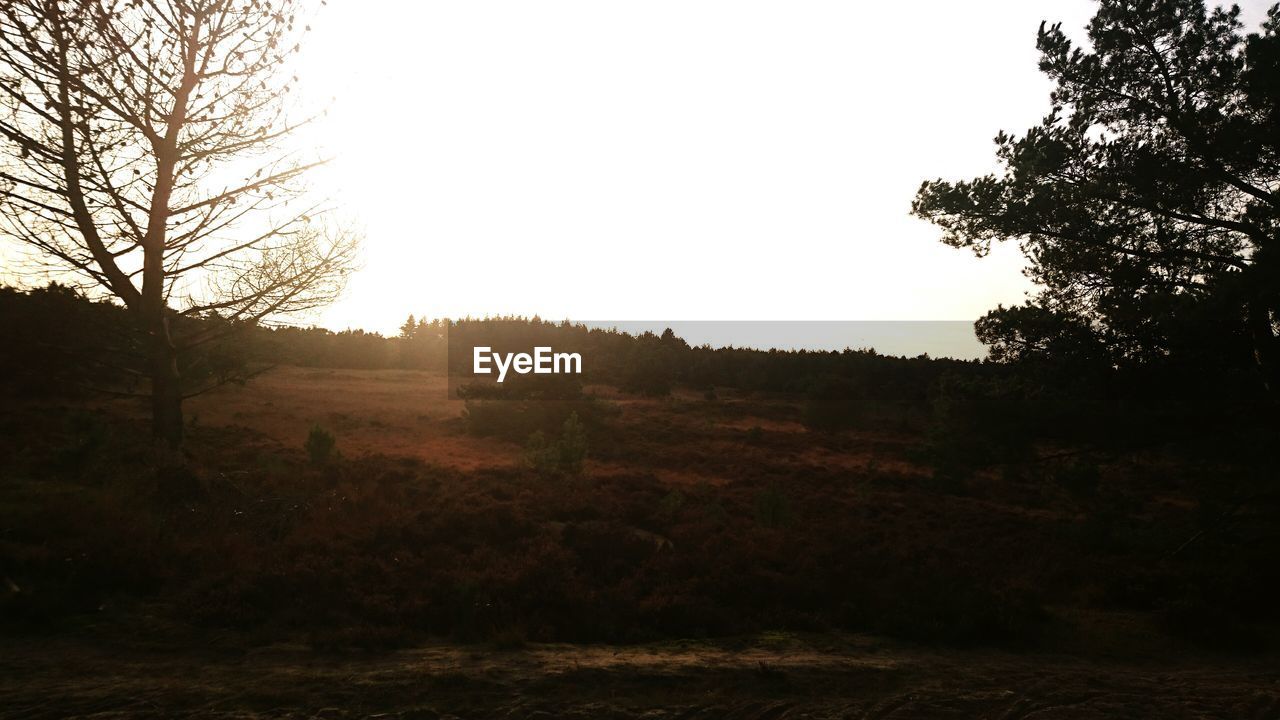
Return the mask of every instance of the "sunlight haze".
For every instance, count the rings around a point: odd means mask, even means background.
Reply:
[[[1048,81],[1036,69],[1035,31],[1042,18],[1082,28],[1094,6],[1077,0],[1061,2],[867,4],[838,2],[441,2],[385,4],[334,2],[318,11],[300,80],[309,97],[336,97],[317,139],[337,161],[316,180],[367,232],[362,265],[343,299],[318,318],[323,326],[394,330],[406,315],[452,316],[512,313],[550,317],[640,319],[973,319],[997,303],[1019,302],[1028,288],[1015,247],[1003,247],[984,260],[939,244],[937,229],[907,214],[915,190],[924,178],[972,176],[994,169],[991,139],[1000,128],[1019,131],[1036,122],[1047,106]]]

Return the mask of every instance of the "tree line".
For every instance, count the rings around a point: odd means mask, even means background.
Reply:
[[[858,427],[934,432],[945,425],[946,441],[969,447],[1022,443],[1031,437],[1113,442],[1122,437],[1140,443],[1207,426],[1271,425],[1271,405],[1247,352],[1207,373],[1200,352],[1166,356],[1159,363],[1123,364],[1071,354],[1017,357],[1001,355],[981,361],[883,355],[872,349],[782,351],[690,345],[672,332],[632,334],[574,323],[515,317],[451,320],[408,320],[394,337],[358,330],[336,332],[321,328],[278,327],[209,315],[184,319],[183,333],[218,328],[223,337],[182,358],[183,396],[188,397],[231,383],[241,383],[277,365],[368,370],[447,371],[450,357],[469,364],[472,343],[527,349],[540,344],[584,354],[583,375],[510,377],[500,390],[464,386],[463,396],[477,405],[496,400],[557,399],[588,417],[588,411],[577,406],[597,384],[640,396],[689,398],[714,403],[727,393],[768,394],[801,401],[804,424],[820,431]],[[55,284],[28,292],[0,287],[0,336],[6,339],[0,358],[0,383],[10,393],[45,396],[87,392],[146,398],[146,343],[129,322],[128,309],[107,301],[93,301],[68,288]],[[514,407],[500,402],[490,412],[507,413]]]
[[[292,2],[238,4],[219,0],[96,1],[16,0],[0,7],[0,231],[32,252],[33,262],[57,269],[123,310],[81,336],[56,338],[64,353],[79,348],[83,374],[128,374],[121,386],[151,399],[154,438],[170,449],[182,444],[182,398],[231,377],[248,359],[361,367],[424,367],[442,357],[434,329],[417,321],[396,339],[351,332],[266,328],[266,322],[331,301],[351,270],[357,235],[324,219],[328,204],[309,197],[300,179],[324,158],[298,158],[284,141],[311,118],[289,105],[290,65],[308,30]],[[1036,37],[1041,69],[1054,84],[1044,120],[1021,135],[1000,132],[994,140],[1001,171],[967,181],[933,180],[923,182],[910,209],[942,230],[942,242],[984,255],[994,242],[1018,242],[1039,292],[1023,305],[993,309],[976,324],[994,360],[1006,361],[1033,384],[1114,383],[1125,393],[1155,377],[1162,385],[1142,402],[1164,407],[1216,395],[1231,401],[1254,393],[1274,401],[1280,389],[1280,262],[1280,5],[1273,6],[1258,29],[1247,33],[1238,7],[1208,9],[1200,0],[1100,0],[1083,48],[1058,24],[1042,24]],[[940,364],[836,354],[780,354],[679,347],[672,337],[643,337],[628,341],[587,334],[586,340],[607,345],[600,371],[627,387],[658,394],[673,382],[772,389],[884,366],[905,377]]]

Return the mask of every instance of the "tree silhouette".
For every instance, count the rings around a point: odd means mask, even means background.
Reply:
[[[993,241],[1017,239],[1029,261],[1028,275],[1043,287],[1030,308],[997,308],[979,328],[1004,356],[1083,342],[1080,353],[1089,354],[1100,342],[1112,352],[1111,362],[1140,361],[1167,356],[1194,336],[1227,349],[1231,334],[1247,339],[1264,382],[1273,393],[1278,392],[1276,322],[1280,306],[1280,247],[1280,62],[1280,6],[1273,7],[1259,32],[1245,36],[1237,8],[1208,10],[1196,0],[1104,0],[1087,28],[1092,51],[1076,48],[1057,25],[1039,28],[1040,68],[1056,83],[1047,117],[1020,137],[1000,133],[995,140],[1003,172],[964,182],[926,181],[913,202],[913,213],[942,227],[944,243],[985,254]]]
[[[306,29],[295,26],[295,2],[208,0],[11,0],[0,6],[0,137],[0,230],[36,249],[39,258],[118,298],[128,309],[143,346],[145,374],[149,376],[154,435],[172,448],[181,444],[183,385],[177,357],[227,330],[271,315],[306,310],[332,300],[348,274],[356,240],[351,232],[324,227],[321,204],[308,202],[301,177],[322,161],[299,158],[283,149],[282,141],[311,119],[291,117],[285,98],[293,85],[286,68]],[[211,314],[226,320],[183,334],[181,319]]]

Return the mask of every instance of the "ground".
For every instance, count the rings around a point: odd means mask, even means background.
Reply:
[[[541,644],[510,650],[439,644],[373,655],[324,655],[302,647],[276,645],[246,651],[204,646],[177,653],[153,648],[97,648],[72,640],[8,646],[0,665],[0,691],[6,699],[0,717],[423,718],[749,718],[760,720],[847,718],[1035,718],[1039,720],[1101,718],[1280,718],[1280,674],[1271,660],[1185,662],[1167,658],[1121,661],[987,651],[941,652],[860,636],[811,638],[775,635],[734,642],[677,642],[635,647]]]
[[[1219,623],[1247,636],[1253,630],[1213,615],[1215,605],[1167,611],[1159,593],[1210,541],[1178,546],[1195,535],[1196,496],[1192,482],[1157,457],[1111,461],[1102,469],[1102,489],[1082,496],[1038,476],[982,471],[960,483],[940,483],[920,451],[920,435],[893,426],[819,435],[804,428],[796,399],[677,391],[672,398],[641,398],[593,387],[611,413],[594,429],[583,480],[549,480],[524,470],[522,443],[468,433],[460,401],[446,399],[444,377],[418,372],[283,368],[189,401],[191,452],[208,495],[174,501],[180,528],[163,525],[162,537],[187,538],[172,557],[192,566],[155,572],[166,581],[206,580],[178,592],[115,592],[36,632],[12,633],[0,642],[0,717],[651,718],[1280,718],[1280,661],[1265,647],[1214,647],[1170,630],[1170,622]],[[18,438],[46,412],[34,409],[4,427],[19,461],[2,498],[16,519],[0,535],[7,553],[35,568],[44,556],[37,523],[61,519],[89,550],[114,543],[118,534],[87,519],[40,518],[41,504],[74,493],[103,493],[117,519],[132,503],[84,451],[59,450],[66,484],[55,497],[26,467],[42,456]],[[377,636],[399,638],[407,616],[429,631],[366,646],[328,627],[276,632],[233,622],[266,577],[289,580],[268,622],[296,622],[288,606],[358,613],[390,617]],[[467,616],[473,634],[446,638],[434,614],[447,593],[423,608],[395,603],[454,581],[483,589],[504,614]],[[316,424],[334,433],[346,466],[304,472],[316,487],[291,498],[275,484],[307,469],[301,445]],[[116,427],[144,422],[142,409],[114,399],[90,404]],[[1119,502],[1126,518],[1100,530],[1090,513]],[[353,577],[370,586],[368,593],[316,595]],[[271,501],[260,517],[287,517],[256,537],[263,499]],[[397,569],[369,563],[369,555],[396,553]],[[896,637],[849,631],[868,624]],[[483,570],[512,556],[511,570]],[[550,641],[580,631],[579,643]],[[530,580],[504,586],[509,574]]]

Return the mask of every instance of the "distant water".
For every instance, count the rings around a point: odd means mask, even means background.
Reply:
[[[814,350],[873,349],[883,355],[914,357],[924,354],[934,357],[947,357],[959,359],[980,359],[986,357],[986,348],[977,339],[972,321],[583,321],[588,327],[613,328],[631,334],[641,334],[647,330],[660,335],[667,327],[692,346],[730,347],[788,350]]]

